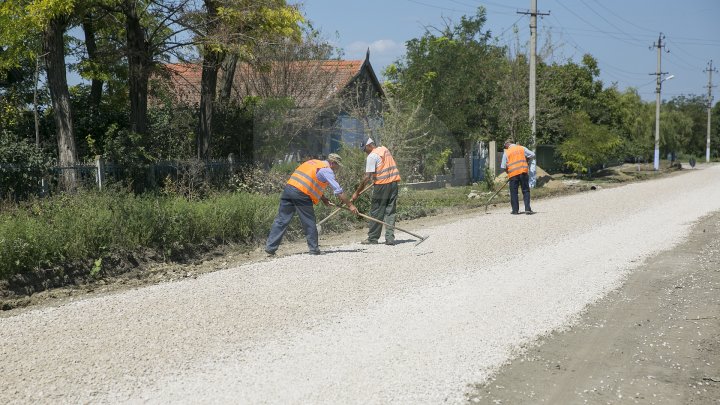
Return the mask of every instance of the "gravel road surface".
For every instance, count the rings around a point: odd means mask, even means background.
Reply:
[[[535,216],[510,216],[508,206],[432,227],[403,226],[431,238],[417,246],[398,231],[398,246],[348,244],[325,247],[325,256],[295,255],[265,260],[184,280],[76,301],[61,305],[7,313],[0,320],[0,403],[373,403],[463,403],[470,398],[474,384],[481,383],[534,342],[554,331],[571,329],[587,308],[620,287],[629,275],[649,258],[684,242],[694,222],[720,209],[720,166],[706,166],[665,178],[534,202]]]

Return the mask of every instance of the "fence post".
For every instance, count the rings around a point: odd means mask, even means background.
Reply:
[[[234,153],[231,153],[228,155],[229,171],[228,175],[231,176],[235,173],[235,169],[238,162],[236,157]]]
[[[95,159],[97,174],[96,179],[99,190],[102,192],[105,181],[105,163],[102,155],[96,155]]]
[[[498,172],[497,171],[497,145],[496,141],[490,141],[488,148],[488,159],[489,169],[493,176],[497,176]]]

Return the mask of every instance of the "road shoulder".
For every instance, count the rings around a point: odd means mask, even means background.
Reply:
[[[576,324],[565,331],[552,333],[499,370],[493,378],[472,388],[468,395],[469,403],[491,404],[546,403],[580,403],[599,404],[616,403],[701,404],[720,403],[720,303],[720,213],[715,213],[694,225],[687,240],[674,248],[649,259],[629,276],[623,286],[586,310]]]

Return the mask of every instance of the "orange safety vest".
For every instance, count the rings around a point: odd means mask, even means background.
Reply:
[[[528,173],[528,165],[527,160],[525,156],[524,147],[519,145],[510,146],[506,151],[507,159],[507,171],[508,179],[524,173]]]
[[[380,157],[380,164],[376,167],[376,171],[374,175],[374,184],[387,184],[401,180],[397,166],[395,161],[388,149],[385,147],[382,146],[374,148],[372,152]]]
[[[320,181],[317,176],[317,173],[319,169],[330,167],[326,161],[312,159],[305,162],[298,167],[291,176],[286,184],[291,185],[310,197],[314,204],[318,204],[323,194],[324,189],[329,185],[329,183]]]

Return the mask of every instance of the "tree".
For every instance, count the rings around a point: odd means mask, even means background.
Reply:
[[[69,92],[66,75],[64,35],[80,0],[8,0],[0,5],[0,37],[3,41],[0,47],[8,46],[12,51],[5,54],[6,57],[2,63],[5,68],[17,66],[23,57],[38,58],[43,56],[57,133],[59,163],[62,167],[71,168],[77,164],[77,156]],[[77,185],[77,175],[74,169],[65,169],[62,173],[61,187],[72,191]],[[33,39],[40,37],[39,43]]]
[[[670,151],[684,152],[690,154],[698,156],[704,156],[706,147],[707,121],[707,97],[698,95],[681,95],[673,98],[663,106],[665,111],[682,113],[687,120],[684,125],[677,126],[667,135],[677,138],[681,141],[681,145],[674,146]],[[661,127],[661,133],[664,129],[664,121]],[[666,128],[670,130],[671,126]]]
[[[249,0],[204,0],[205,11],[203,25],[196,32],[203,60],[201,82],[200,117],[198,140],[198,158],[208,159],[213,126],[212,124],[214,104],[216,100],[218,69],[229,49],[235,48],[234,56],[237,56],[243,49],[248,50],[251,42],[266,38],[289,37],[299,37],[300,30],[298,24],[304,20],[295,7],[287,5],[286,0],[274,0],[261,3]],[[235,69],[236,61],[228,66],[231,70]]]
[[[427,28],[425,34],[406,43],[407,54],[389,73],[389,80],[402,100],[410,105],[421,102],[424,109],[431,112],[444,123],[455,145],[454,151],[467,159],[474,142],[480,139],[487,139],[497,130],[497,115],[493,108],[493,100],[496,96],[501,64],[504,59],[504,49],[489,45],[490,33],[482,30],[486,20],[485,8],[479,7],[475,16],[463,16],[457,25],[446,20],[446,26],[441,29]]]
[[[621,138],[609,128],[605,126],[592,123],[587,113],[583,111],[579,111],[566,118],[564,126],[568,136],[559,147],[558,150],[565,163],[571,170],[581,173],[588,173],[594,167],[606,162],[614,157],[621,143]]]
[[[588,112],[589,117],[594,123],[597,116],[597,111],[593,112],[593,104],[602,88],[602,83],[594,79],[600,74],[597,62],[591,55],[587,54],[583,56],[581,64],[570,62],[563,64],[554,63],[550,65],[539,63],[538,67],[537,136],[537,144],[558,145],[563,142],[568,133],[564,131],[566,121],[570,115],[582,110]]]

